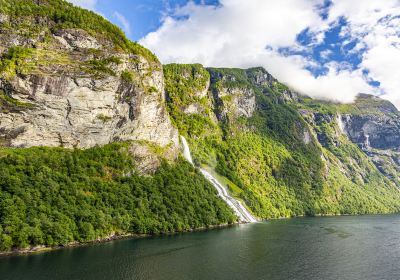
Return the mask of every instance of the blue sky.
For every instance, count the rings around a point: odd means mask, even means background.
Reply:
[[[139,42],[154,52],[163,63],[201,63],[207,66],[234,67],[263,66],[276,77],[295,89],[311,96],[345,102],[351,102],[359,92],[375,94],[390,100],[400,107],[400,76],[397,69],[400,60],[400,0],[365,0],[361,1],[341,0],[200,0],[192,1],[176,0],[70,0],[75,3],[98,12],[122,28],[132,40]]]
[[[140,39],[150,32],[157,30],[161,26],[162,19],[165,15],[172,11],[177,7],[187,4],[190,1],[184,0],[111,0],[98,0],[93,7],[98,12],[114,23],[120,26],[124,31],[128,31],[128,37],[132,40],[136,41]],[[197,0],[193,2],[198,4],[213,5],[218,4],[218,0]],[[121,21],[118,17],[117,14],[121,15],[129,22],[130,30],[126,30],[126,26]]]

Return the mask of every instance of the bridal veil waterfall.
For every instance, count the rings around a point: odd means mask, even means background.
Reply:
[[[257,219],[244,207],[242,203],[230,195],[226,187],[221,184],[218,180],[207,171],[201,168],[199,169],[206,179],[215,187],[217,191],[219,196],[234,210],[236,214],[239,218],[240,222],[250,223],[257,222]],[[185,138],[186,137],[181,136],[181,140],[183,148],[183,155],[187,161],[194,165],[189,146]]]

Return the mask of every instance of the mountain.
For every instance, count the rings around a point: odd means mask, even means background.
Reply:
[[[206,69],[199,65],[183,65],[174,64],[164,66],[168,109],[174,124],[189,139],[197,165],[207,166],[225,177],[233,193],[244,201],[257,217],[272,218],[309,215],[359,214],[397,212],[399,205],[399,196],[397,172],[399,113],[393,105],[376,97],[360,95],[354,104],[336,104],[299,95],[280,83],[262,68],[243,69]]]
[[[340,104],[312,99],[297,93],[278,81],[262,68],[240,69],[205,68],[201,65],[161,64],[151,52],[126,38],[122,31],[100,16],[61,0],[0,0],[0,251],[41,246],[55,246],[111,238],[128,234],[149,234],[189,230],[237,222],[234,212],[217,196],[216,191],[200,172],[183,159],[178,136],[182,135],[188,140],[195,164],[213,174],[260,219],[312,215],[387,213],[398,212],[400,208],[399,176],[400,114],[392,104],[377,97],[361,94],[353,104]]]
[[[122,31],[99,16],[61,0],[0,0],[0,142],[3,147],[0,152],[0,251],[41,246],[56,246],[116,237],[134,233],[143,234],[180,231],[236,222],[236,218],[228,206],[216,196],[217,192],[199,172],[181,158],[177,130],[172,124],[166,109],[162,66],[154,55],[136,43],[128,41]]]

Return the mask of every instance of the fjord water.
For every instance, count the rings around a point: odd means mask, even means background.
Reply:
[[[227,228],[207,231],[129,240],[123,240],[89,246],[66,249],[33,255],[6,257],[0,258],[0,279],[66,279],[155,279],[300,279],[400,279],[400,215],[389,215],[387,216],[356,216],[313,218],[298,218],[240,225]]]

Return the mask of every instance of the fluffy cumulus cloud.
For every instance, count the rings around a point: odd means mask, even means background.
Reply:
[[[163,63],[177,62],[184,63],[201,63],[207,66],[224,67],[243,67],[263,66],[272,74],[296,90],[314,97],[346,102],[351,102],[358,93],[380,94],[400,107],[400,78],[396,68],[400,61],[400,9],[400,2],[396,0],[366,0],[360,1],[338,0],[331,1],[321,0],[221,0],[218,6],[203,5],[190,2],[186,5],[178,8],[164,18],[161,27],[139,41],[157,54]],[[332,30],[339,29],[337,42],[330,42]],[[302,36],[308,37],[302,41]]]
[[[396,0],[383,0],[379,1],[369,0],[364,0],[357,5],[357,1],[336,1],[330,15],[332,21],[339,16],[345,16],[348,22],[347,28],[343,29],[343,33],[357,39],[356,51],[361,51],[362,60],[359,68],[368,71],[368,77],[380,83],[379,88],[383,97],[393,102],[400,109],[400,74],[398,67],[400,64],[400,1]]]

